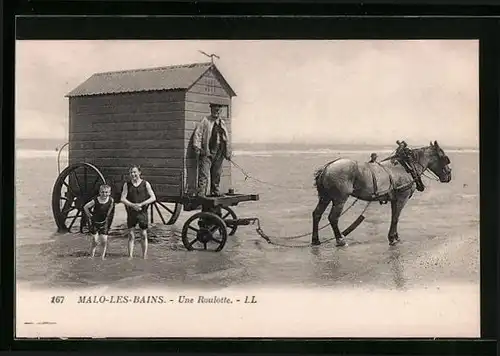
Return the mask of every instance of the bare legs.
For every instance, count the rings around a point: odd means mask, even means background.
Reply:
[[[94,258],[99,241],[99,235],[94,233],[91,237],[91,258]],[[104,261],[108,246],[108,235],[100,235],[103,247],[103,251],[101,257]]]
[[[108,235],[101,235],[102,241],[103,243],[103,247],[102,258],[104,261],[106,253],[107,252],[108,242]]]
[[[93,234],[91,237],[91,258],[94,258],[95,256],[96,251],[98,243],[98,234]]]
[[[129,233],[128,245],[128,249],[129,259],[131,259],[133,258],[134,244],[135,241],[134,228],[130,228]]]
[[[145,259],[147,258],[148,240],[147,234],[147,230],[141,230],[142,239],[141,240],[141,244],[143,255],[143,259]]]
[[[142,230],[141,228],[141,239],[142,255],[143,259],[146,259],[147,257],[148,242],[147,231],[146,229]],[[132,259],[133,257],[134,246],[135,240],[134,228],[129,229],[128,250],[129,259]]]

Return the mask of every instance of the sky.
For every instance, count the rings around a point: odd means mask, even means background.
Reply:
[[[479,66],[478,41],[443,40],[407,41],[374,40],[366,41],[342,40],[334,41],[318,40],[284,41],[110,41],[16,41],[16,138],[68,138],[68,100],[65,95],[96,72],[164,66],[209,61],[198,50],[217,54],[216,65],[237,94],[232,101],[232,142],[284,143],[288,142],[334,144],[394,144],[396,140],[403,139],[412,145],[427,145],[432,139],[449,146],[478,147],[479,137]]]

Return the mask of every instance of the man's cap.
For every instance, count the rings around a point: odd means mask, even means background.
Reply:
[[[212,107],[215,108],[219,108],[223,107],[223,105],[215,103],[211,103],[210,105],[211,109]]]
[[[371,153],[371,157],[377,157],[377,154],[375,153]]]

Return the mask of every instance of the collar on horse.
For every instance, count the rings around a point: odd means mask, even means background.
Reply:
[[[418,172],[414,164],[418,162],[414,151],[406,147],[397,150],[394,159],[400,163],[406,171],[408,173],[412,176],[413,180],[416,184],[417,191],[423,192],[425,188],[421,179],[421,175]]]
[[[412,181],[407,184],[397,187],[395,185],[393,177],[390,171],[379,162],[367,163],[372,176],[374,191],[372,195],[373,198],[379,200],[381,204],[385,204],[394,197],[397,192],[403,191],[409,189],[416,182],[418,192],[419,191],[423,191],[425,188],[421,180],[421,175],[418,174],[414,162],[416,162],[415,153],[410,149],[404,148],[404,152],[396,152],[396,154],[385,159],[382,161],[389,160],[395,160],[401,164],[407,173],[408,172],[412,177]],[[380,192],[378,191],[378,187],[376,175],[372,167],[373,163],[378,165],[388,174],[390,186],[387,190]]]

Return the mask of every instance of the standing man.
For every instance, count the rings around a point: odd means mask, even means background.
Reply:
[[[202,119],[193,132],[193,146],[198,162],[198,195],[205,196],[209,177],[210,177],[210,195],[215,196],[221,196],[219,187],[222,170],[222,165],[224,158],[230,161],[231,155],[229,137],[227,128],[224,122],[220,117],[222,106],[218,104],[210,104],[211,115]]]

